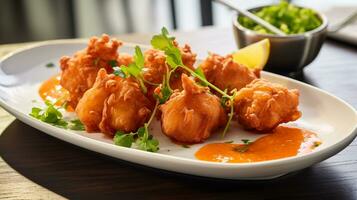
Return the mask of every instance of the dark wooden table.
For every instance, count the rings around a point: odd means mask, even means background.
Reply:
[[[344,150],[330,159],[303,170],[274,180],[264,181],[233,181],[210,179],[166,172],[112,159],[77,147],[54,138],[26,125],[16,119],[4,130],[0,137],[0,189],[0,198],[31,199],[43,198],[48,199],[59,198],[104,199],[108,198],[127,199],[272,199],[357,199],[357,142],[355,141]],[[317,59],[305,69],[304,74],[295,78],[328,91],[340,97],[350,103],[353,107],[357,108],[357,48],[333,41],[327,41]],[[208,28],[197,31],[177,34],[178,40],[190,43],[195,51],[202,56],[208,51],[223,53],[228,53],[234,50],[235,46],[231,30],[225,29]],[[145,43],[149,42],[150,35],[127,35],[120,37],[124,40]]]

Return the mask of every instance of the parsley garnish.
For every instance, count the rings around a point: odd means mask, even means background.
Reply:
[[[144,67],[144,57],[141,50],[139,46],[136,46],[135,49],[134,62],[129,64],[128,66],[123,66],[125,65],[120,66],[121,71],[127,76],[132,76],[136,78],[143,92],[144,93],[146,94],[147,93],[147,89],[144,83],[144,79],[141,72]]]
[[[66,128],[68,123],[64,120],[61,118],[63,118],[62,114],[51,102],[47,101],[45,101],[46,107],[42,109],[43,108],[33,107],[30,114],[30,116],[31,116],[39,120],[62,128]]]
[[[134,135],[132,134],[125,134],[124,132],[118,131],[117,131],[113,139],[114,140],[114,144],[116,144],[116,145],[130,148],[131,147],[133,142],[134,142]]]
[[[76,130],[81,131],[85,130],[85,128],[83,124],[79,119],[74,119],[76,120],[71,120],[68,124],[67,128],[71,130]]]
[[[30,114],[29,115],[39,120],[44,122],[61,128],[75,130],[84,130],[84,126],[83,125],[78,119],[76,120],[67,121],[63,119],[63,115],[62,114],[59,110],[59,108],[57,108],[49,101],[45,101],[46,106],[45,108],[33,107]]]

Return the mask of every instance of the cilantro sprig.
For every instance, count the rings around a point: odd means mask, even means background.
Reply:
[[[221,137],[224,137],[229,128],[229,126],[232,120],[234,111],[234,106],[233,102],[237,92],[236,90],[230,91],[229,95],[227,90],[223,91],[208,81],[207,80],[201,68],[197,68],[195,71],[191,69],[183,64],[180,49],[174,45],[174,37],[170,36],[168,30],[164,27],[163,27],[160,34],[154,35],[151,40],[151,44],[153,48],[158,49],[164,51],[166,58],[166,62],[171,68],[168,74],[169,74],[166,78],[170,81],[170,75],[176,68],[180,67],[189,72],[192,76],[197,77],[200,81],[200,85],[208,86],[222,95],[222,101],[224,101],[224,106],[229,107],[230,111],[228,120]],[[162,86],[161,93],[165,88],[166,92],[170,90],[169,81],[167,81],[165,85]],[[160,99],[165,102],[168,98],[164,99]]]
[[[47,105],[43,108],[35,107],[33,107],[29,115],[39,120],[52,125],[58,127],[65,129],[76,130],[84,130],[84,126],[78,119],[74,120],[67,121],[63,119],[63,116],[61,112],[58,107],[57,107],[49,101],[45,101],[45,105]]]
[[[144,66],[144,64],[145,60],[142,52],[139,46],[135,46],[134,62],[129,64],[128,66],[122,65],[121,64],[120,68],[115,60],[109,61],[110,66],[114,69],[113,75],[114,74],[123,78],[126,78],[130,76],[134,77],[138,82],[140,86],[142,91],[146,94],[147,92],[147,88],[144,83],[144,79],[142,73]]]
[[[159,149],[159,142],[156,138],[155,140],[152,135],[150,135],[149,131],[149,127],[156,113],[159,104],[158,100],[148,122],[144,124],[144,126],[139,128],[136,132],[126,133],[125,133],[121,131],[117,131],[114,137],[114,144],[121,146],[130,148],[134,145],[139,149],[145,151],[153,152],[157,152]]]

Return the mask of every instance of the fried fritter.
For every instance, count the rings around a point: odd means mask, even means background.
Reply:
[[[299,98],[299,91],[295,89],[290,90],[283,86],[278,84],[272,83],[262,79],[256,79],[245,87],[240,90],[234,101],[235,103],[235,112],[238,122],[247,129],[254,129],[260,131],[267,131],[272,129],[279,125],[279,124],[297,120],[301,116],[301,112],[298,110]]]
[[[152,83],[157,84],[161,84],[163,80],[164,74],[165,76],[170,67],[166,63],[166,56],[164,52],[159,50],[153,49],[149,49],[144,53],[145,59],[145,71],[143,75],[145,80]],[[182,60],[185,65],[186,66],[194,70],[193,66],[196,60],[196,54],[192,52],[190,46],[186,45],[181,48],[179,48],[182,56]],[[171,75],[170,84],[173,89],[182,89],[181,78],[181,74],[186,73],[183,69],[178,69]],[[173,44],[178,47],[177,41]]]
[[[101,38],[93,37],[90,40],[86,49],[79,51],[72,57],[65,56],[61,58],[60,63],[61,69],[62,71],[61,76],[61,80],[60,84],[69,91],[70,95],[70,99],[69,104],[74,108],[76,107],[78,102],[84,93],[86,91],[93,86],[98,72],[100,68],[105,68],[108,73],[112,72],[112,68],[109,63],[113,60],[118,60],[118,54],[117,50],[123,43],[115,39],[110,39],[108,35],[103,34]]]
[[[118,78],[113,74],[108,75],[105,69],[101,68],[99,71],[94,84],[93,87],[86,91],[83,96],[79,101],[75,111],[77,115],[80,120],[84,125],[87,132],[94,132],[99,130],[99,124],[102,120],[102,114],[104,107],[104,103],[105,101],[111,93],[118,89]]]
[[[248,84],[252,81],[260,76],[260,71],[256,71],[254,72],[243,65],[234,62],[231,55],[224,57],[214,53],[210,53],[208,57],[200,65],[205,75],[207,80],[222,90],[226,90],[231,91],[235,89],[239,90]]]
[[[105,100],[104,105],[102,120],[99,125],[101,132],[112,135],[118,130],[125,132],[131,132],[135,131],[145,123],[149,118],[152,111],[153,105],[149,100],[142,92],[139,85],[134,78],[124,78],[118,77],[120,80],[118,85],[118,89],[109,95],[109,97]]]
[[[177,141],[187,143],[198,143],[203,141],[209,137],[212,133],[215,130],[222,125],[224,125],[227,119],[223,108],[218,97],[210,93],[208,88],[197,85],[194,81],[185,74],[182,74],[182,81],[183,91],[175,91],[167,102],[159,107],[162,113],[161,120],[162,131],[169,137]]]

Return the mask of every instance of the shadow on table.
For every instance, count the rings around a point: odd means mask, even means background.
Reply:
[[[240,181],[212,179],[179,174],[149,168],[123,161],[114,160],[82,149],[47,135],[19,121],[15,120],[0,136],[0,155],[9,165],[21,174],[36,183],[58,194],[71,199],[76,198],[86,199],[91,198],[106,198],[129,199],[163,197],[167,199],[218,199],[238,198],[243,199],[308,199],[354,199],[354,195],[348,192],[353,190],[350,185],[343,181],[339,174],[329,167],[320,165],[270,181]]]

